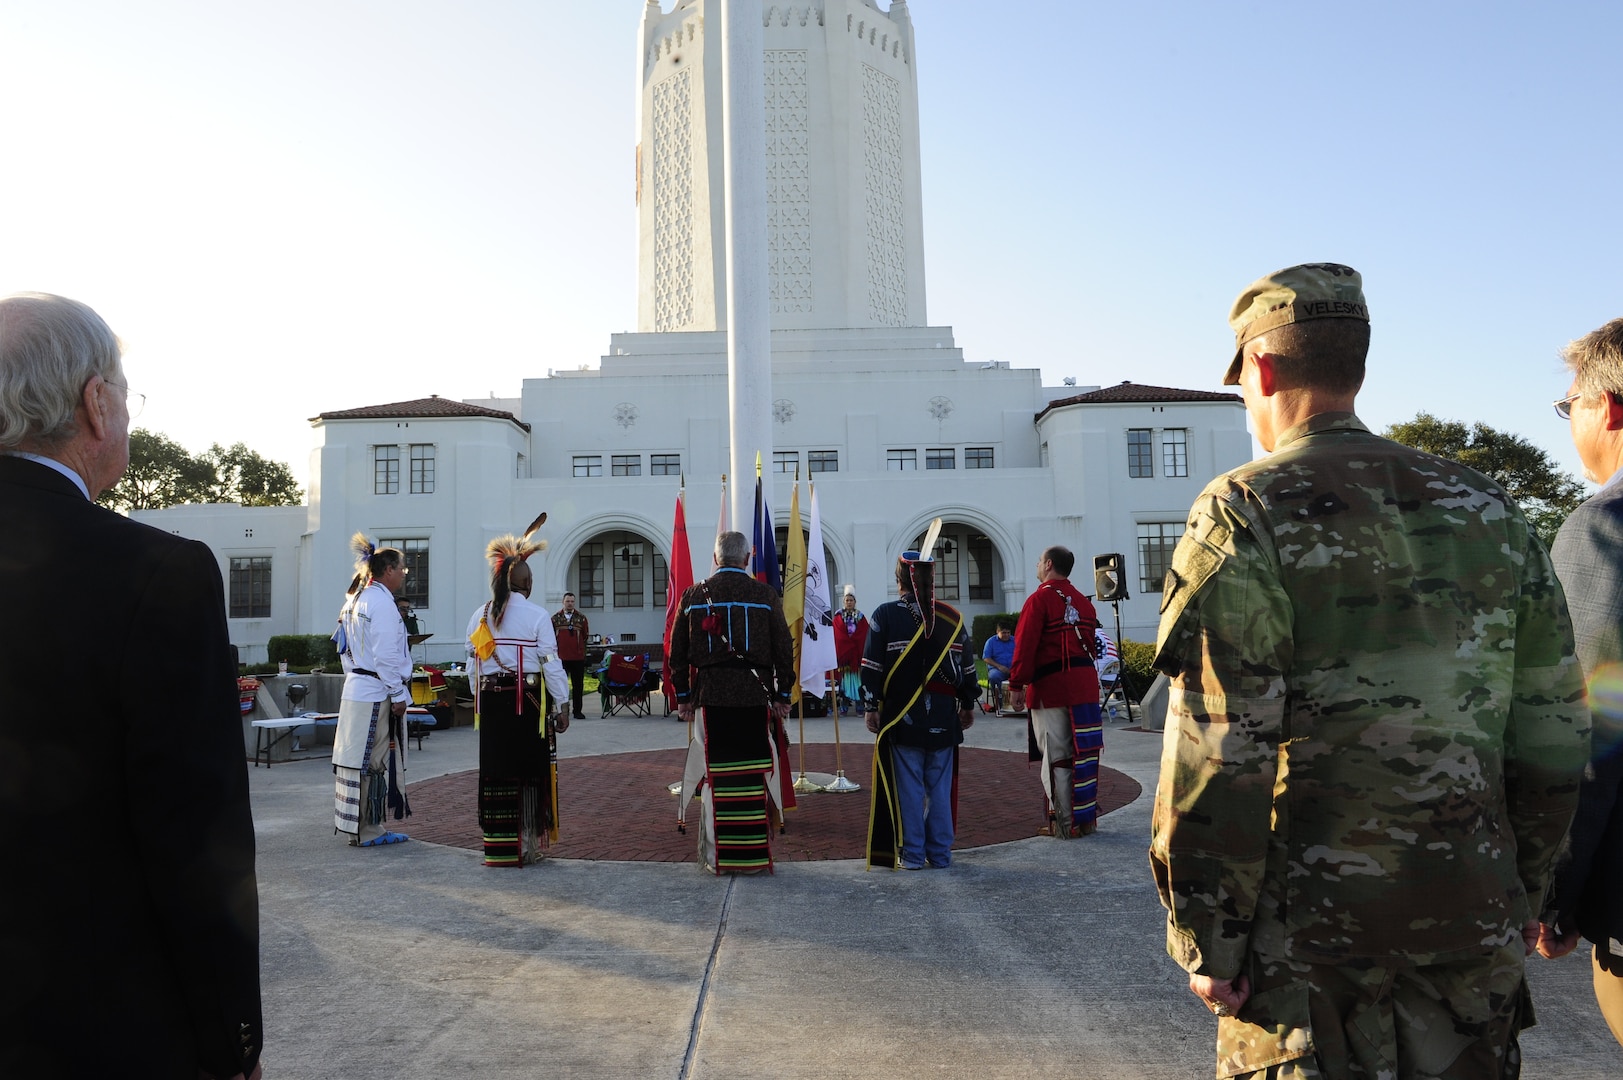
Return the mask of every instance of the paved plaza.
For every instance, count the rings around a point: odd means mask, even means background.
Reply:
[[[1160,736],[1107,726],[1104,763],[1140,784],[1143,794],[1101,818],[1098,835],[1069,843],[1034,837],[960,851],[948,871],[867,871],[855,860],[780,862],[775,875],[717,880],[691,863],[558,859],[518,871],[486,869],[474,850],[420,840],[376,850],[353,850],[331,832],[331,768],[320,756],[250,771],[259,844],[267,1077],[400,1080],[553,1076],[658,1078],[943,1077],[1199,1078],[1212,1076],[1214,1020],[1186,990],[1184,975],[1164,956],[1162,922],[1145,855]],[[1592,1003],[1587,960],[1576,956],[1530,967],[1540,1025],[1524,1035],[1525,1078],[1545,1080],[1623,1076],[1623,1057]],[[571,757],[681,748],[686,727],[652,718],[588,718],[560,737],[560,755]],[[410,758],[409,784],[476,768],[477,733],[456,729],[432,735]],[[1024,753],[1024,720],[982,717],[968,735],[974,747]],[[845,762],[871,756],[871,738],[856,721],[844,720]],[[808,744],[833,742],[832,721],[807,720]],[[868,799],[864,793],[810,795],[799,814],[814,815],[818,799]],[[593,832],[594,822],[565,820],[566,838]],[[674,830],[675,799],[667,815],[645,827]],[[1035,772],[1020,805],[1038,808]]]

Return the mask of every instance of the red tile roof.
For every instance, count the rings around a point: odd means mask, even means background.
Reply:
[[[494,418],[508,420],[529,431],[529,426],[518,420],[511,412],[473,405],[435,395],[430,397],[409,401],[360,407],[352,409],[322,412],[311,421],[441,418],[463,417]]]
[[[1243,399],[1239,395],[1232,393],[1181,389],[1125,382],[1120,384],[1052,401],[1037,416],[1037,420],[1054,408],[1079,404],[1096,404],[1127,403],[1132,404],[1209,402],[1242,403]]]

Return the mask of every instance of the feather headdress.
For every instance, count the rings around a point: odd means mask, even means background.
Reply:
[[[510,560],[526,560],[534,553],[546,550],[547,544],[546,540],[530,541],[527,536],[523,538],[509,534],[492,539],[487,546],[486,555],[494,570]]]

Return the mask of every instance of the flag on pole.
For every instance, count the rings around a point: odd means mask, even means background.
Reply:
[[[798,473],[793,489],[786,541],[783,581],[783,606],[785,619],[791,632],[797,682],[790,692],[791,703],[797,703],[801,697],[800,679],[802,647],[802,622],[806,597],[806,548],[801,526],[798,497]]]
[[[800,686],[815,696],[821,697],[825,692],[825,680],[828,671],[838,666],[832,623],[831,593],[825,565],[817,493],[813,482],[810,486],[810,524],[805,559],[803,613],[801,636],[798,642],[798,667]]]
[[[757,456],[757,482],[755,498],[752,574],[759,581],[766,583],[781,595],[783,586],[778,565],[775,541],[775,529],[770,507],[767,503],[761,473],[760,455]]]
[[[670,558],[668,562],[667,603],[663,641],[665,656],[670,656],[671,634],[679,612],[682,595],[694,582],[685,516],[685,488],[679,488],[675,506]],[[661,688],[666,702],[675,702],[676,694],[671,678],[672,667],[667,663],[662,667]]]

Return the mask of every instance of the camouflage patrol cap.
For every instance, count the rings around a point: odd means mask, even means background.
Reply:
[[[1282,325],[1322,318],[1344,318],[1369,320],[1360,274],[1348,266],[1332,263],[1316,263],[1293,266],[1262,277],[1246,288],[1234,303],[1229,318],[1230,327],[1235,331],[1236,352],[1224,379],[1224,385],[1238,385],[1244,344]]]

